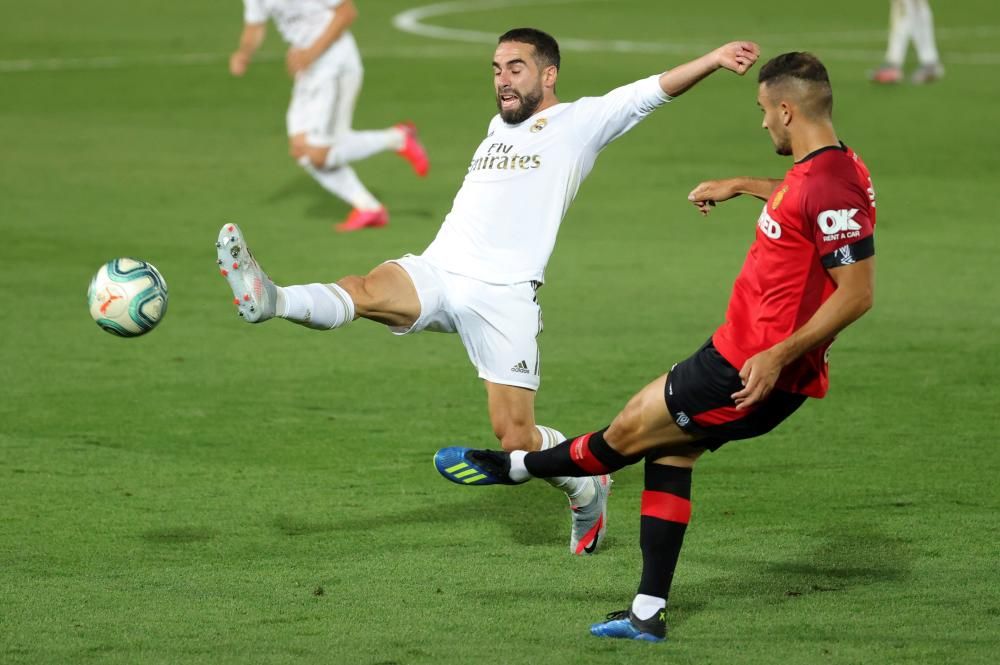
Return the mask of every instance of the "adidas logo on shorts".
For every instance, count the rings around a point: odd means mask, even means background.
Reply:
[[[511,372],[523,373],[527,374],[531,372],[530,371],[525,361],[522,360],[511,368]]]

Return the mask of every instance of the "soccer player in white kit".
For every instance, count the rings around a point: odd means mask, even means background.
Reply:
[[[364,277],[350,276],[333,283],[276,287],[259,266],[235,223],[223,226],[217,244],[218,262],[233,291],[240,315],[249,323],[280,317],[321,331],[342,327],[360,316],[386,325],[398,336],[426,330],[457,333],[485,385],[492,428],[504,451],[551,448],[565,438],[559,431],[535,424],[534,400],[540,381],[540,361],[536,337],[542,330],[541,310],[535,297],[562,220],[583,179],[589,174],[600,151],[655,110],[721,67],[743,75],[757,59],[760,49],[751,42],[731,42],[693,61],[618,88],[601,97],[589,97],[561,104],[554,93],[561,59],[556,41],[548,33],[521,27],[501,35],[493,60],[495,94],[498,108],[470,162],[467,175],[435,239],[422,255],[408,255],[379,265]],[[610,478],[604,475],[584,478],[552,478],[547,481],[567,493],[572,513],[571,553],[593,554],[605,535]]]
[[[323,187],[352,206],[352,211],[346,220],[336,227],[340,232],[384,226],[389,218],[387,210],[365,187],[349,164],[387,150],[393,150],[409,162],[418,176],[426,176],[430,163],[412,124],[402,123],[387,129],[372,131],[352,130],[352,116],[363,77],[361,59],[355,40],[348,29],[358,15],[353,0],[243,0],[245,22],[238,49],[230,57],[230,72],[242,77],[265,36],[267,19],[272,18],[290,48],[286,58],[287,69],[295,80],[286,118],[291,156]]]
[[[870,74],[870,78],[874,83],[891,84],[901,82],[904,74],[902,69],[910,41],[914,44],[917,54],[919,66],[911,75],[911,81],[915,84],[929,83],[940,79],[944,74],[934,35],[933,15],[928,0],[890,0],[890,19],[888,44],[884,63]]]

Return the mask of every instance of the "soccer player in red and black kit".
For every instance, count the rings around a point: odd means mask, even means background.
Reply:
[[[590,629],[595,636],[659,641],[666,638],[666,601],[691,510],[690,495],[693,464],[707,450],[716,450],[728,441],[755,437],[770,431],[796,410],[808,397],[823,398],[828,386],[826,351],[837,334],[871,308],[873,302],[875,199],[868,171],[858,155],[838,140],[831,120],[832,92],[825,66],[812,54],[795,52],[775,57],[759,71],[758,102],[776,151],[796,161],[783,180],[737,178],[700,183],[688,197],[705,215],[718,202],[746,193],[766,201],[757,223],[756,238],[734,285],[725,321],[699,350],[636,394],[607,428],[576,437],[546,451],[504,453],[455,447],[439,450],[434,462],[443,476],[459,484],[518,484],[534,477],[581,476],[610,473],[645,458],[645,490],[642,495],[640,539],[644,570],[631,608],[613,613]]]

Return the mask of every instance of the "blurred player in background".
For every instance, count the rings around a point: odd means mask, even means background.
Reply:
[[[555,92],[560,63],[559,45],[549,34],[530,28],[519,28],[501,35],[492,62],[497,113],[490,121],[448,215],[431,245],[419,256],[410,255],[381,264],[364,277],[350,276],[333,283],[278,287],[261,271],[236,224],[223,226],[217,243],[218,261],[234,293],[241,317],[254,324],[277,316],[319,330],[339,329],[360,316],[385,325],[398,335],[425,331],[458,333],[485,386],[491,425],[504,450],[535,450],[551,447],[566,438],[554,429],[535,425],[534,396],[540,384],[540,356],[536,338],[542,328],[542,315],[536,297],[564,215],[600,153],[609,144],[661,106],[721,68],[743,75],[758,58],[759,48],[751,42],[733,42],[661,74],[645,77],[603,95],[560,104]],[[605,534],[610,477],[603,473],[581,477],[552,477],[548,481],[568,495],[572,514],[571,553],[583,555],[595,552]],[[460,477],[467,483],[478,480],[472,473]]]
[[[891,0],[890,14],[889,39],[884,63],[870,74],[871,80],[876,83],[891,84],[900,82],[903,77],[903,66],[910,41],[914,44],[920,66],[911,74],[911,81],[917,85],[939,80],[944,74],[935,40],[932,11],[927,0]]]
[[[352,117],[364,72],[356,42],[348,29],[357,17],[354,0],[244,0],[244,26],[238,49],[230,57],[230,73],[241,77],[246,71],[253,55],[263,42],[268,18],[272,18],[289,47],[286,58],[287,69],[295,81],[286,118],[291,156],[324,188],[353,207],[347,220],[335,226],[339,232],[384,226],[389,218],[387,210],[362,183],[349,164],[391,149],[407,160],[419,176],[425,176],[429,168],[428,158],[412,124],[404,123],[383,130],[359,131],[352,130]]]
[[[640,540],[644,568],[630,608],[610,613],[605,622],[590,626],[593,636],[658,641],[667,638],[666,603],[691,512],[692,467],[705,450],[716,450],[728,442],[764,435],[797,410],[808,397],[823,398],[828,388],[827,352],[836,335],[872,307],[875,269],[874,252],[875,196],[868,171],[858,155],[838,140],[832,121],[833,94],[825,67],[812,54],[796,52],[776,56],[759,70],[758,102],[776,151],[796,161],[783,180],[741,177],[700,183],[687,197],[706,215],[717,202],[747,193],[766,202],[757,220],[756,236],[732,292],[724,322],[698,351],[638,392],[608,426],[538,452],[497,452],[454,447],[439,450],[434,461],[443,477],[460,484],[518,484],[533,478],[608,474],[645,458],[645,485],[641,505]],[[476,483],[462,483],[463,474],[475,474]]]

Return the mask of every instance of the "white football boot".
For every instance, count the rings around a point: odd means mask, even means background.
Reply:
[[[247,246],[242,232],[236,224],[229,223],[223,226],[216,244],[220,272],[226,279],[234,295],[234,303],[238,308],[239,315],[249,323],[259,323],[275,316],[277,291],[274,284],[258,264]]]
[[[589,478],[594,484],[595,493],[591,501],[583,505],[576,505],[571,498],[570,505],[572,516],[572,527],[570,547],[571,553],[577,555],[589,555],[595,552],[603,540],[607,527],[608,502],[612,481],[609,475],[602,475]]]

